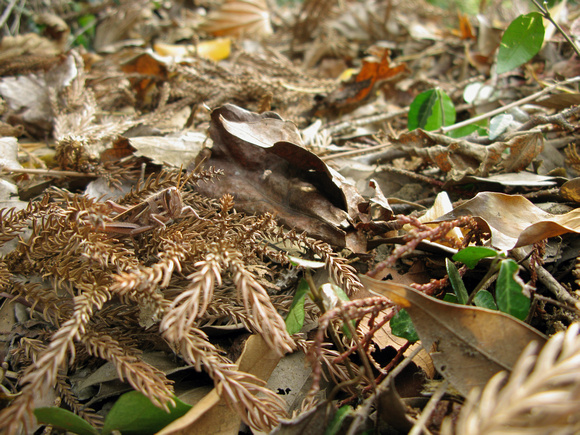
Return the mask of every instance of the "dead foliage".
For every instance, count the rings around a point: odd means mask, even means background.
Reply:
[[[577,150],[580,70],[572,38],[578,37],[578,6],[561,3],[543,14],[561,27],[548,27],[542,52],[508,73],[497,74],[497,51],[502,33],[515,17],[535,10],[527,2],[480,2],[480,10],[448,11],[423,0],[270,2],[253,0],[151,2],[143,0],[98,1],[84,4],[61,0],[21,2],[0,0],[0,304],[0,432],[12,434],[43,431],[34,409],[60,405],[100,429],[112,403],[128,389],[138,390],[158,408],[170,411],[179,399],[193,408],[160,433],[200,433],[243,430],[300,433],[306,428],[333,433],[401,433],[484,434],[514,432],[541,434],[578,432],[578,327],[580,160]],[[454,119],[428,131],[426,124],[409,131],[416,96],[430,90],[449,99]],[[465,248],[484,249],[476,261],[461,256]]]

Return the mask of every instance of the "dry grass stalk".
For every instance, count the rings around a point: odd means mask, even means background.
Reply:
[[[474,391],[467,400],[462,410],[455,429],[455,433],[465,435],[522,434],[531,435],[566,434],[579,433],[580,429],[580,368],[580,323],[574,323],[564,332],[553,335],[537,356],[536,345],[531,343],[522,354],[508,379],[506,372],[499,373],[490,380],[482,392]],[[447,433],[452,432],[447,427]]]

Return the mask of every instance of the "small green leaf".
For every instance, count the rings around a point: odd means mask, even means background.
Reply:
[[[498,307],[500,311],[507,313],[521,320],[526,319],[531,303],[530,298],[523,294],[523,284],[521,280],[517,275],[519,266],[513,259],[507,259],[501,261],[500,269],[496,285],[496,298]]]
[[[350,301],[349,297],[346,294],[342,288],[334,284],[330,283],[324,283],[320,288],[320,293],[322,297],[324,306],[326,310],[332,309],[338,305],[338,300],[346,302]],[[351,338],[351,333],[349,328],[347,325],[343,325],[343,331],[345,335],[349,338]],[[356,327],[356,322],[352,321],[351,323],[353,327]]]
[[[408,313],[405,309],[401,309],[398,313],[394,315],[390,322],[391,331],[395,336],[400,337],[406,339],[410,342],[415,342],[419,340],[419,337]]]
[[[446,258],[446,268],[452,288],[453,288],[457,297],[459,304],[465,305],[469,297],[461,276],[460,276],[457,268],[449,258]]]
[[[453,255],[452,259],[463,263],[472,270],[476,266],[481,259],[488,257],[494,257],[500,254],[499,252],[493,249],[485,247],[475,246],[472,246],[465,248]]]
[[[338,409],[334,416],[332,420],[328,425],[325,430],[324,435],[336,435],[340,430],[347,417],[354,414],[353,409],[348,405],[344,405]]]
[[[447,135],[453,138],[459,138],[467,136],[475,132],[480,136],[485,136],[488,134],[487,129],[488,120],[483,120],[476,122],[454,130],[448,132]]]
[[[489,291],[485,290],[478,291],[473,300],[473,302],[476,306],[489,309],[496,310],[498,309],[497,305],[494,300],[493,295]]]
[[[424,92],[418,95],[410,105],[408,117],[408,128],[410,131],[418,128],[422,128],[429,131],[436,130],[443,126],[451,125],[455,123],[456,115],[455,108],[450,98],[443,90],[436,88]]]
[[[300,266],[305,268],[314,269],[325,267],[325,263],[320,261],[308,260],[298,257],[292,256],[288,256],[289,259],[291,264],[295,266]]]
[[[341,287],[338,286],[334,284],[330,284],[335,293],[338,297],[341,300],[346,302],[350,301],[350,300],[348,296]]]
[[[57,428],[63,429],[69,432],[81,435],[97,435],[99,432],[86,421],[77,415],[65,409],[54,407],[42,407],[34,410],[34,413],[39,423],[44,424],[51,425]]]
[[[457,296],[453,293],[446,293],[443,298],[443,301],[451,303],[457,304],[459,303],[458,300]]]
[[[191,408],[191,406],[174,397],[176,405],[169,413],[157,407],[146,397],[141,393],[137,391],[132,391],[121,396],[113,406],[107,416],[102,430],[101,435],[107,435],[116,430],[120,432],[124,435],[145,435],[154,434],[175,420],[186,414]]]
[[[545,33],[542,16],[539,12],[533,12],[517,17],[508,27],[502,37],[499,49],[497,61],[497,73],[500,74],[511,70],[530,60],[538,53],[542,46]]]
[[[299,283],[287,316],[285,320],[287,332],[291,335],[300,332],[304,324],[305,316],[304,308],[305,298],[309,290],[309,286],[306,280],[302,279]]]

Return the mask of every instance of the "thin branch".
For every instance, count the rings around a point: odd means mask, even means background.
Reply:
[[[538,4],[537,0],[531,0],[534,4],[540,11],[543,16],[552,23],[555,27],[562,35],[571,46],[576,53],[579,58],[580,56],[580,50],[576,44],[561,27],[551,15],[550,11],[546,6],[546,2],[542,5]]]
[[[491,111],[447,127],[441,127],[437,132],[445,134],[463,127],[469,125],[476,123],[482,120],[487,119],[511,109],[536,100],[541,96],[563,85],[567,85],[580,82],[580,77],[575,77],[564,81],[553,84],[531,95]]]

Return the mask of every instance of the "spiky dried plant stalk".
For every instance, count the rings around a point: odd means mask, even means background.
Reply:
[[[522,353],[509,378],[505,372],[498,373],[487,384],[482,391],[473,391],[463,407],[455,428],[455,434],[468,435],[522,434],[531,435],[566,434],[580,433],[580,358],[580,323],[574,323],[564,332],[560,332],[551,337],[538,355],[536,343],[531,343]],[[452,433],[448,423],[446,433]]]
[[[272,273],[270,259],[285,264],[290,263],[285,254],[270,247],[272,241],[307,247],[325,260],[333,276],[350,292],[361,287],[355,271],[326,244],[280,228],[272,215],[246,216],[235,211],[232,197],[226,194],[219,202],[205,199],[192,192],[182,192],[182,202],[199,213],[170,220],[132,236],[101,231],[101,223],[111,222],[110,211],[103,203],[53,188],[43,199],[21,212],[5,212],[0,234],[0,243],[15,237],[31,223],[33,234],[0,262],[0,287],[12,299],[25,302],[47,322],[38,338],[45,341],[33,351],[28,338],[24,336],[13,352],[14,362],[26,368],[22,372],[20,396],[0,413],[0,430],[16,434],[23,424],[27,431],[33,423],[34,398],[55,386],[72,409],[90,416],[80,407],[61,377],[63,373],[71,372],[95,357],[111,362],[117,369],[118,375],[160,407],[165,408],[172,403],[171,382],[159,371],[142,360],[137,348],[141,343],[158,342],[151,334],[151,326],[158,323],[158,335],[188,364],[208,373],[227,402],[251,427],[265,431],[272,428],[285,413],[283,401],[254,376],[239,371],[209,340],[199,328],[210,322],[219,322],[219,317],[236,319],[249,330],[261,334],[274,351],[282,354],[295,349],[294,340],[289,336],[279,311],[288,309],[289,303],[280,303],[281,298],[268,292],[276,287],[264,278],[262,272]],[[122,202],[130,206],[180,183],[180,173],[166,173],[148,180]],[[24,283],[19,276],[41,276],[46,281],[39,283]],[[192,178],[211,178],[216,172],[210,172]]]

